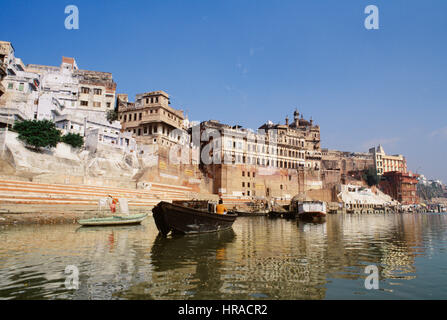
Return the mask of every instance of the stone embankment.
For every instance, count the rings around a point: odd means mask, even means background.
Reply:
[[[11,224],[52,223],[74,223],[78,218],[95,215],[99,212],[99,199],[106,198],[109,194],[115,197],[127,199],[130,213],[143,212],[150,212],[151,208],[161,201],[186,200],[196,196],[189,187],[152,183],[149,189],[132,189],[79,185],[47,184],[22,181],[0,179],[0,225]],[[109,208],[102,208],[105,213]]]

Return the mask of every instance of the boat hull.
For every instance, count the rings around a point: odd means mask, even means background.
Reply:
[[[237,216],[236,214],[217,214],[190,208],[162,201],[152,209],[154,219],[157,227],[160,233],[165,236],[169,234],[170,232],[184,234],[193,234],[213,232],[229,229],[231,228]]]
[[[78,223],[83,226],[106,226],[127,225],[131,225],[140,224],[149,214],[137,214],[139,215],[117,216],[98,218],[84,219],[78,220]]]
[[[326,218],[326,212],[316,211],[314,212],[307,212],[299,213],[298,216],[300,219],[305,220],[321,220]]]

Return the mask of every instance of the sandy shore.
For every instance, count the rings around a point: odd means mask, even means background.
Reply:
[[[2,204],[0,208],[0,225],[34,224],[72,224],[76,223],[78,219],[89,218],[99,213],[97,207],[98,206],[72,206],[68,205],[58,206],[53,205],[49,206],[41,205],[4,205]],[[151,208],[140,208],[134,209],[130,208],[130,213],[133,214],[147,212],[145,213],[150,213]],[[106,213],[106,210],[101,213]]]

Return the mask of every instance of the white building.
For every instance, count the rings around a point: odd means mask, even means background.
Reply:
[[[0,98],[0,125],[4,126],[13,124],[17,120],[34,119],[39,96],[41,78],[39,74],[27,71],[21,59],[16,57],[13,46],[10,42],[0,41],[0,58],[6,70],[6,75],[2,81],[2,85],[5,89],[4,93]]]

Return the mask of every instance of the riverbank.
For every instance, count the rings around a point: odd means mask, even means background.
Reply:
[[[18,225],[41,224],[75,224],[78,219],[83,219],[91,217],[98,214],[98,206],[60,205],[28,205],[6,204],[2,204],[0,211],[0,226],[5,225]],[[130,214],[145,213],[151,213],[152,207],[144,207],[146,208],[129,209]],[[103,213],[109,212],[104,208]]]

